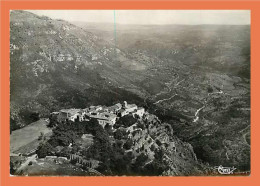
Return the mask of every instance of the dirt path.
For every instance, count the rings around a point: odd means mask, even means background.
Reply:
[[[200,111],[204,108],[205,108],[205,105],[204,104],[201,108],[197,109],[197,112],[196,110],[194,117],[196,118],[192,121],[194,122],[197,122],[199,118],[199,116],[198,116]]]
[[[171,99],[177,95],[178,94],[175,94],[169,98],[159,100],[156,102],[152,104],[158,104],[164,101],[170,100]]]
[[[229,94],[225,93],[221,90],[218,92],[208,93],[208,97],[207,95],[204,99],[206,100],[203,106],[201,108],[197,109],[197,112],[196,110],[194,117],[196,118],[192,121],[195,122],[197,122],[199,120],[199,116],[198,116],[200,111],[207,106],[207,105],[209,101],[210,100],[207,100],[211,95],[218,94],[227,94],[227,95]]]
[[[167,94],[172,92],[172,88],[171,87],[173,83],[173,81],[172,81],[168,83],[165,83],[168,89],[168,91],[163,91],[155,95],[155,97],[156,97],[162,94]],[[159,100],[152,104],[158,104],[160,103],[171,99],[177,95],[179,95],[175,93],[175,94],[168,98],[162,99]],[[183,79],[181,80],[175,84],[173,88],[176,88],[179,84],[185,80],[186,79]]]
[[[37,155],[35,154],[29,157],[28,158],[25,162],[21,164],[21,165],[16,171],[17,175],[18,174],[27,167],[30,162],[36,159]]]
[[[250,125],[248,125],[248,126],[240,131],[238,132],[242,134],[242,138],[244,142],[247,146],[251,147],[250,144],[249,145],[246,139],[246,135],[249,134],[250,136]]]
[[[249,132],[247,132],[243,134],[242,137],[244,142],[247,146],[251,147],[248,143],[246,139],[246,135],[251,133]]]

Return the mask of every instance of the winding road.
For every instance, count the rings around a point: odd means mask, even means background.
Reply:
[[[199,113],[205,106],[204,104],[201,108],[197,109],[197,112],[196,110],[194,117],[195,115],[195,120],[194,118],[193,122],[197,122],[199,118],[198,113],[199,115]]]
[[[155,97],[156,97],[162,94],[167,94],[171,92],[172,91],[171,86],[173,84],[174,80],[170,81],[172,82],[166,83],[165,82],[166,87],[167,85],[168,91],[163,91],[155,95]],[[177,95],[178,95],[176,92],[175,94],[168,98],[162,99],[159,100],[152,104],[158,104],[160,103],[171,99]],[[175,89],[179,84],[185,80],[185,79],[180,80],[182,81],[177,82],[174,86]]]
[[[178,94],[175,94],[169,98],[159,100],[156,102],[152,104],[158,104],[164,101],[170,100],[171,99],[177,95]]]

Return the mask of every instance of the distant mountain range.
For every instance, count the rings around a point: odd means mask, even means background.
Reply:
[[[10,43],[11,55],[11,125],[24,125],[31,121],[28,116],[34,112],[38,112],[43,116],[47,116],[50,111],[63,107],[78,107],[83,108],[91,104],[110,104],[118,100],[133,99],[139,99],[139,97],[129,92],[114,86],[115,83],[120,84],[131,84],[131,80],[125,73],[121,73],[117,71],[120,62],[115,60],[113,56],[124,59],[126,55],[112,45],[89,32],[67,22],[60,20],[55,20],[45,17],[41,17],[25,11],[12,11],[10,16],[11,20],[10,24],[11,34]]]

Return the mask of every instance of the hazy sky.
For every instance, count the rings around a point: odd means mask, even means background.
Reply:
[[[246,24],[250,24],[250,10],[114,10],[95,10],[28,10],[31,12],[35,13],[39,15],[44,15],[56,19],[63,19],[69,21],[95,22],[103,22],[114,23],[114,12],[115,16],[116,23],[127,24],[194,24],[230,24],[237,25]]]

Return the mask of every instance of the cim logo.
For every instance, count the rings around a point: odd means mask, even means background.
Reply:
[[[219,170],[217,171],[221,174],[233,174],[234,170],[236,170],[236,168],[232,167],[224,167],[222,165],[214,167],[214,169]]]

